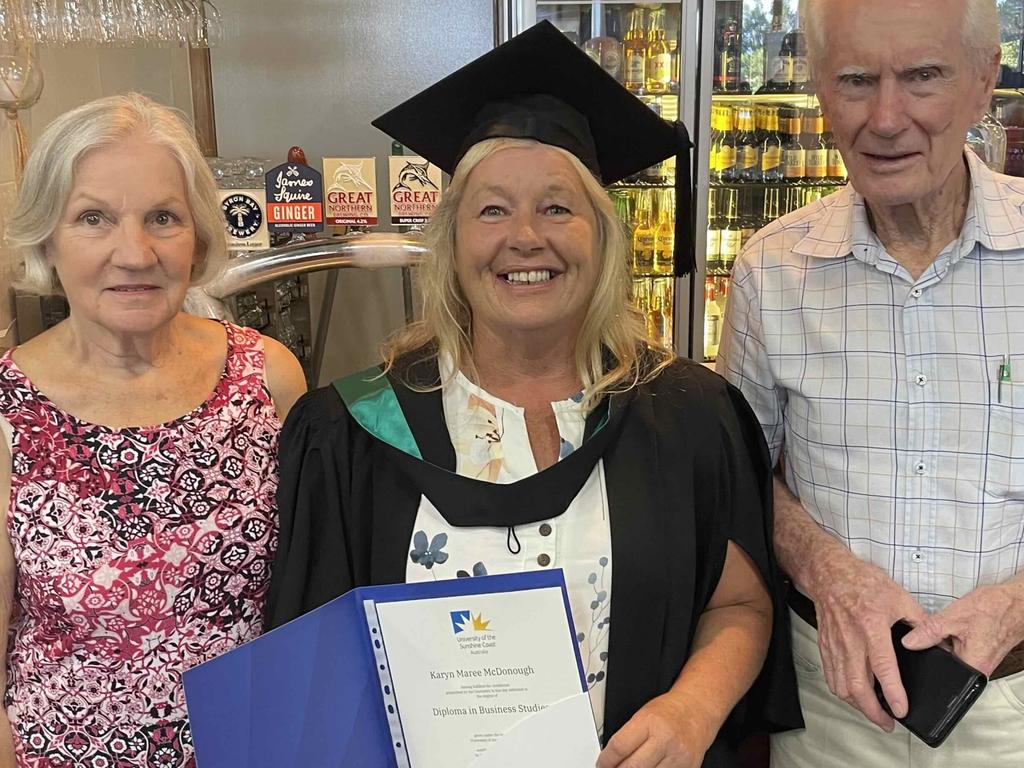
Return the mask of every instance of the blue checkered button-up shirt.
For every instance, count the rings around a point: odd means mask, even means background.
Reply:
[[[762,229],[736,263],[717,370],[742,390],[759,417],[775,460],[784,450],[787,483],[813,518],[860,557],[881,567],[933,611],[980,585],[1002,582],[1024,568],[1024,180],[993,174],[968,151],[972,190],[962,231],[916,282],[886,251],[869,226],[864,201],[850,186]],[[1010,374],[999,375],[1005,357]]]

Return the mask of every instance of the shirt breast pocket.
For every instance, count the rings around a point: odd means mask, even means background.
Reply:
[[[1024,500],[1024,383],[1003,382],[1001,386],[994,382],[990,409],[987,450],[984,459],[986,468],[985,479],[985,490],[987,495],[1003,499]]]

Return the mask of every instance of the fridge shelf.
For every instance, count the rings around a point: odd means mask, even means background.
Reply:
[[[845,186],[846,182],[831,181],[811,182],[804,181],[776,182],[729,182],[711,181],[709,186],[713,189],[740,190],[771,189],[786,189],[791,188],[814,189],[830,189]]]
[[[773,93],[751,94],[725,93],[712,93],[712,99],[713,103],[733,104],[738,103],[763,103],[780,104],[791,103],[809,107],[817,105],[817,96],[812,93]]]
[[[655,279],[672,280],[676,276],[671,272],[643,272],[631,271],[631,277],[634,279]]]
[[[675,189],[675,184],[671,182],[655,183],[651,183],[638,181],[636,182],[619,182],[608,186],[607,190],[612,191],[649,190],[670,189]]]
[[[620,0],[536,0],[536,5],[539,7],[566,5],[591,6],[595,4],[603,6],[608,5],[621,5],[625,6],[646,5],[650,5],[642,2],[632,2]],[[663,6],[678,6],[682,4],[682,0],[663,0],[657,4]]]

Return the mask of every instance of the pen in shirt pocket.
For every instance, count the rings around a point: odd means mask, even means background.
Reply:
[[[1011,374],[1010,361],[1009,356],[1003,354],[998,368],[997,387],[997,399],[999,404],[1002,404],[1003,386],[1005,382],[1008,385],[1012,383]]]

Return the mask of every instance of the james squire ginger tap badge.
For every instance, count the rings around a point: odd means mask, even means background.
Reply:
[[[390,156],[389,161],[389,179],[391,215],[392,223],[398,225],[414,225],[426,223],[440,201],[442,182],[442,171],[423,158],[407,156]]]
[[[329,226],[375,226],[378,222],[375,158],[324,158],[323,163],[326,194],[326,221]]]
[[[318,232],[323,230],[323,187],[320,173],[307,165],[296,163],[284,163],[267,172],[265,178],[268,226],[273,233],[293,231]]]

